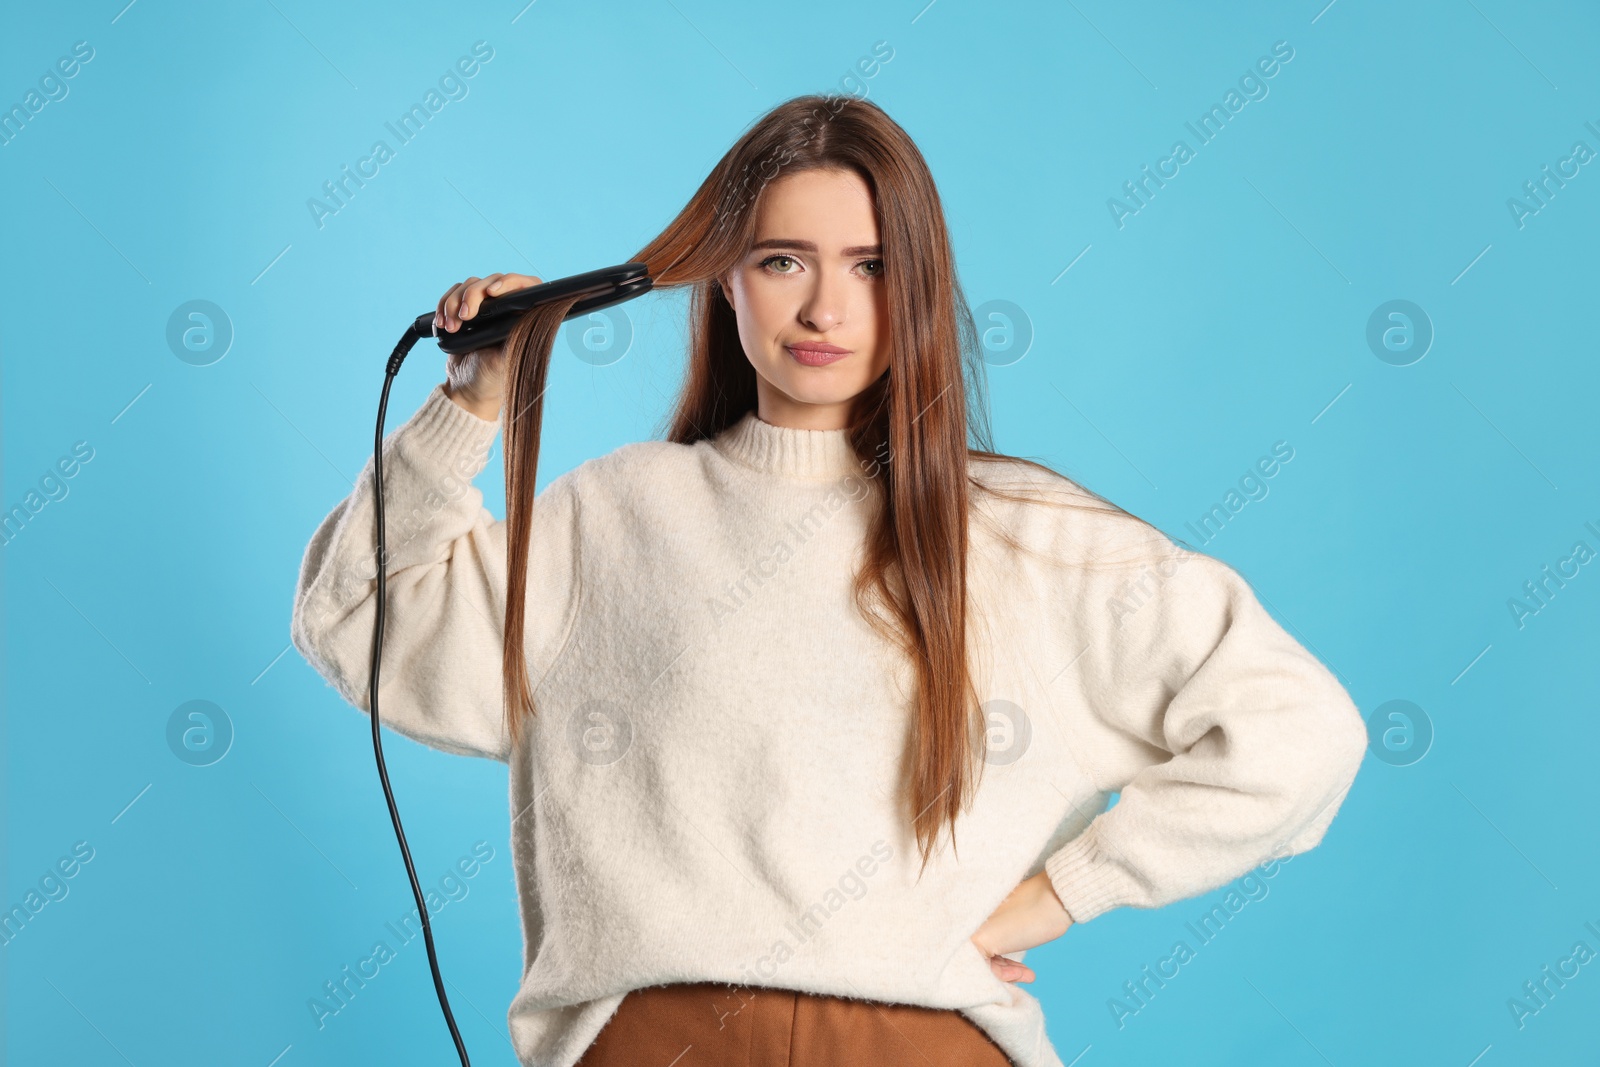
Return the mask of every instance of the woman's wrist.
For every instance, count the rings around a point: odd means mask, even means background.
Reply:
[[[1049,922],[1060,928],[1062,934],[1076,923],[1066,908],[1049,877],[1047,872],[1042,872],[1034,877],[1041,879],[1040,905]]]
[[[1040,872],[1018,884],[973,936],[973,941],[990,954],[1025,950],[1055,939],[1065,933],[1074,923],[1044,873]]]

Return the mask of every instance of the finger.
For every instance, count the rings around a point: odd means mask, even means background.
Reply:
[[[1014,981],[1029,982],[1033,981],[1035,977],[1034,972],[1024,964],[1013,962],[1010,969],[1010,980]]]
[[[486,292],[491,296],[514,291],[543,283],[537,276],[531,276],[514,273],[506,273],[499,276],[496,281],[487,287]]]
[[[456,313],[460,296],[466,283],[462,282],[451,287],[442,301],[443,326],[448,330],[453,330],[458,327],[460,323]]]
[[[459,317],[464,320],[473,316],[476,312],[484,297],[484,293],[487,287],[502,276],[497,273],[474,280],[465,286],[462,296]]]
[[[453,314],[459,324],[463,317],[462,313],[472,286],[476,282],[480,280],[478,276],[471,276],[461,284],[455,297]]]
[[[448,317],[447,306],[450,298],[459,287],[459,283],[448,288],[439,300],[434,323],[439,326],[446,326]]]
[[[1036,976],[1034,972],[1024,964],[1011,960],[1006,957],[998,955],[990,958],[997,977],[1008,982],[1032,982]]]
[[[448,328],[454,329],[459,328],[461,321],[460,310],[466,291],[472,282],[477,281],[477,277],[473,276],[458,284],[453,290],[447,301],[446,313],[448,322],[453,321],[455,325]]]

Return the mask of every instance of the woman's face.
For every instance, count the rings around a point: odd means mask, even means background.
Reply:
[[[846,428],[852,400],[889,368],[886,296],[880,240],[871,191],[860,175],[845,169],[814,169],[782,176],[764,189],[757,211],[755,244],[730,274],[718,279],[735,312],[742,346],[757,375],[758,417],[772,425],[808,429]],[[840,350],[847,353],[828,362],[820,361],[821,353]]]

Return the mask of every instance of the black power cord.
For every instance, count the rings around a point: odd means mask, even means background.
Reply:
[[[387,404],[392,383],[409,351],[420,338],[432,335],[430,312],[412,324],[395,347],[388,361],[377,416],[373,462],[375,505],[377,594],[369,687],[369,703],[374,753],[389,812],[420,916],[434,986],[462,1066],[470,1067],[470,1061],[449,1005],[437,959],[426,900],[417,878],[387,774],[381,742],[378,691],[385,618],[387,561],[382,474],[383,438]]]
[[[529,310],[544,304],[575,297],[563,320],[617,304],[649,291],[654,284],[642,262],[632,262],[543,283],[482,302],[475,317],[453,333],[440,334],[434,324],[435,310],[416,317],[388,358],[376,421],[373,460],[376,555],[376,602],[369,684],[369,704],[374,754],[390,815],[421,920],[434,986],[462,1066],[470,1067],[469,1058],[452,1014],[437,960],[426,901],[417,877],[387,774],[381,741],[378,691],[385,619],[387,558],[382,469],[384,425],[391,385],[407,355],[420,338],[435,337],[444,351],[454,353],[486,348],[505,340],[518,320]]]

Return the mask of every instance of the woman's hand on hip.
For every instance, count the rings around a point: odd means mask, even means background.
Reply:
[[[988,959],[995,975],[1004,981],[1032,982],[1037,975],[1024,964],[1008,959],[1002,954],[1033,948],[1061,936],[1074,923],[1054,890],[1046,872],[1041,871],[1018,885],[970,939]]]

